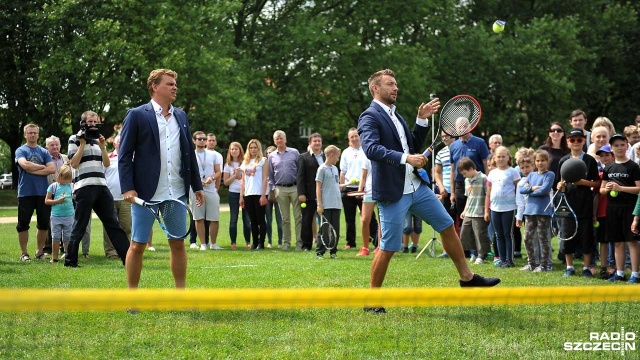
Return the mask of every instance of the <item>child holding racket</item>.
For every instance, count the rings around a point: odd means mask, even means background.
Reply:
[[[581,249],[583,253],[583,266],[582,275],[585,277],[593,277],[589,267],[591,260],[592,252],[595,247],[593,235],[593,194],[590,188],[598,188],[600,180],[596,160],[591,156],[587,154],[583,151],[583,143],[587,140],[581,128],[573,128],[566,135],[570,154],[563,157],[560,161],[559,165],[562,173],[563,163],[571,158],[581,159],[585,163],[587,170],[586,174],[582,175],[579,181],[572,183],[568,183],[562,179],[557,186],[558,190],[565,192],[567,201],[575,213],[578,220],[576,236],[569,240],[564,242],[564,250],[566,265],[566,269],[563,276],[570,276],[575,275],[574,262],[574,254],[577,249]],[[567,225],[572,226],[569,221]]]
[[[520,174],[512,167],[510,154],[506,147],[501,146],[496,149],[493,157],[497,167],[488,174],[488,180],[487,184],[489,196],[486,201],[485,206],[485,211],[490,212],[491,223],[496,234],[496,239],[500,261],[496,265],[502,268],[507,268],[514,267],[513,258],[513,242],[511,233],[512,229],[516,206],[515,196],[516,192],[516,186],[520,178]]]
[[[72,177],[72,170],[69,164],[65,164],[60,167],[55,182],[48,187],[45,199],[45,204],[51,206],[51,215],[50,219],[52,243],[52,258],[49,263],[55,263],[59,261],[58,257],[61,243],[63,244],[63,254],[68,245],[74,221],[74,209],[72,201],[72,189],[71,185]]]
[[[520,193],[528,196],[524,211],[525,223],[525,236],[524,241],[528,256],[528,265],[520,270],[531,270],[535,272],[541,272],[550,271],[551,267],[551,241],[548,230],[550,226],[552,213],[553,209],[549,206],[549,201],[555,177],[554,173],[549,171],[550,161],[549,153],[544,150],[537,150],[534,156],[534,160],[537,171],[530,172],[527,176],[525,181],[520,188]],[[540,249],[539,266],[536,266],[535,249],[538,245]]]
[[[337,259],[337,240],[340,234],[340,215],[342,207],[342,198],[339,183],[339,170],[335,165],[339,159],[341,150],[337,147],[333,145],[329,145],[323,150],[326,158],[325,162],[319,166],[316,176],[317,213],[326,218],[330,225],[334,228],[336,236],[336,244],[329,250],[331,259]],[[316,241],[316,255],[318,259],[323,259],[327,249],[322,241]],[[319,234],[321,233],[321,229],[319,229]]]

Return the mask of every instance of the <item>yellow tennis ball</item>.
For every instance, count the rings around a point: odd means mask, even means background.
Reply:
[[[358,183],[358,180],[354,178],[355,179],[353,179],[349,182],[352,184],[354,184]]]
[[[599,228],[600,225],[599,221],[596,221],[593,226],[595,227],[593,228]]]
[[[504,30],[506,22],[502,20],[496,20],[493,25],[493,29],[494,33],[500,33]]]
[[[301,204],[301,208],[306,208],[307,206],[308,205],[304,202],[302,203]]]
[[[610,193],[611,197],[616,197],[618,196],[618,192],[614,190],[613,189]]]

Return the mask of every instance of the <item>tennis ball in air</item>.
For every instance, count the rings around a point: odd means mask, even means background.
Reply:
[[[594,228],[599,228],[600,224],[599,221],[595,221],[594,225],[593,223]]]
[[[302,203],[301,204],[301,208],[306,208],[307,206],[308,205],[304,202]]]
[[[618,196],[618,192],[614,190],[613,189],[610,193],[611,197],[616,197]]]
[[[502,20],[496,20],[493,25],[493,29],[494,33],[499,33],[503,32],[506,22]]]

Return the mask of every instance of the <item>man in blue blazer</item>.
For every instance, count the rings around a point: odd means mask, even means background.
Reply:
[[[408,210],[424,220],[440,233],[444,249],[451,257],[459,273],[461,286],[495,286],[501,281],[496,278],[484,278],[471,272],[465,260],[463,248],[453,226],[453,221],[430,188],[424,184],[415,173],[415,169],[423,167],[428,159],[419,152],[428,134],[428,118],[440,108],[439,98],[419,106],[415,129],[411,133],[406,122],[395,110],[398,88],[393,71],[388,69],[374,73],[369,79],[369,88],[374,99],[369,108],[362,113],[359,119],[358,130],[366,156],[372,161],[372,196],[378,203],[382,228],[382,236],[380,249],[376,254],[372,264],[370,287],[381,287],[391,258],[394,253],[402,249],[402,236],[403,220]],[[364,310],[379,313],[384,313],[384,308],[368,308]]]
[[[190,187],[195,193],[197,206],[204,204],[204,193],[198,170],[189,124],[185,112],[173,106],[177,92],[177,73],[168,69],[156,69],[150,73],[147,84],[151,98],[149,103],[130,110],[124,120],[121,136],[118,170],[124,200],[132,203],[132,239],[126,260],[127,280],[129,288],[137,288],[142,267],[142,256],[151,233],[155,218],[149,211],[133,203],[135,196],[147,201],[158,201],[170,199],[179,199],[186,201]],[[186,253],[183,240],[170,238],[168,242],[170,247],[170,264],[176,288],[184,288],[186,276]]]

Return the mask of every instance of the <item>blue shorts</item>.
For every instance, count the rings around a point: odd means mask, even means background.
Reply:
[[[387,251],[400,251],[402,248],[402,231],[406,214],[409,211],[419,218],[431,225],[435,231],[440,232],[453,225],[453,221],[438,198],[428,186],[422,184],[415,192],[403,195],[400,200],[394,202],[388,201],[378,201],[379,214],[382,226],[382,238],[380,242],[380,249]]]
[[[377,201],[373,199],[371,194],[367,194],[369,195],[364,195],[363,199],[363,203],[376,203]]]
[[[145,244],[149,241],[156,218],[147,208],[134,203],[131,208],[132,220],[132,232],[131,239],[136,242]],[[186,208],[184,211],[184,216],[179,217],[179,219],[184,219],[184,223],[175,224],[180,229],[186,228]],[[185,240],[183,239],[179,239],[167,236],[167,240]],[[184,203],[185,197],[178,199]]]

